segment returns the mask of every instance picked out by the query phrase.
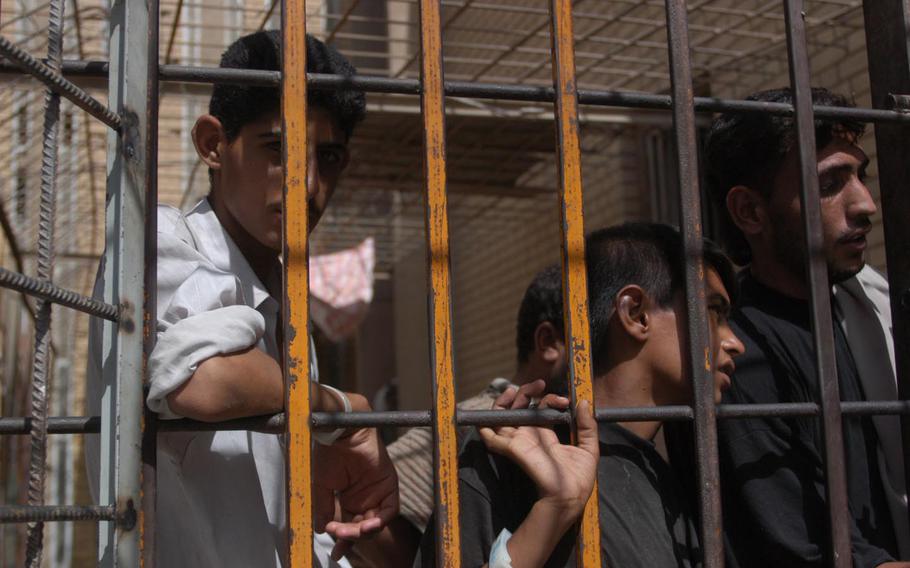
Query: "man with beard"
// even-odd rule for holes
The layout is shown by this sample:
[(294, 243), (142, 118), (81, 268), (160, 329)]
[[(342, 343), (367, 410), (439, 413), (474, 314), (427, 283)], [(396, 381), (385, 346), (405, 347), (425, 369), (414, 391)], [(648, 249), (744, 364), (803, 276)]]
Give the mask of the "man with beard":
[[(726, 211), (726, 241), (733, 260), (747, 268), (741, 273), (741, 302), (732, 319), (735, 332), (747, 347), (723, 401), (729, 403), (819, 402), (806, 275), (807, 251), (802, 229), (797, 139), (793, 116), (730, 113), (716, 119), (707, 138), (706, 158), (712, 194)], [(763, 418), (720, 421), (719, 438), (724, 518), (732, 566), (819, 566), (827, 564), (828, 530), (820, 419), (816, 418)], [(886, 281), (865, 264), (866, 237), (877, 207), (864, 181), (869, 160), (858, 144), (865, 125), (846, 119), (815, 119), (817, 159), (825, 258), (832, 287), (833, 333), (841, 400), (896, 399)], [(898, 418), (894, 417), (843, 417), (843, 432), (849, 508), (853, 566), (886, 566), (898, 557), (910, 558), (908, 525)], [(844, 97), (822, 89), (812, 90), (815, 105), (852, 107)], [(750, 100), (792, 104), (789, 88), (756, 93)]]

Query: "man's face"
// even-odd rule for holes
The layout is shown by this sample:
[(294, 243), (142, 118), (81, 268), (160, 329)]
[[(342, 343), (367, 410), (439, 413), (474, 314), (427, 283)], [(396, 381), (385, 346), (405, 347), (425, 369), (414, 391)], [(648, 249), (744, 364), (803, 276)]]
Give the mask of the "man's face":
[[(878, 211), (864, 180), (869, 159), (859, 147), (842, 138), (836, 138), (833, 142), (817, 153), (822, 226), (824, 239), (823, 250), (831, 283), (840, 282), (858, 273), (865, 264), (866, 237), (871, 227), (870, 217)], [(768, 217), (765, 228), (770, 238), (772, 252), (787, 271), (803, 280), (808, 256), (802, 225), (799, 193), (800, 173), (795, 150), (787, 158), (775, 178), (768, 206)]]
[[(224, 146), (217, 190), (218, 197), (231, 217), (228, 223), (238, 225), (261, 245), (276, 251), (282, 251), (282, 201), (284, 181), (283, 172), (280, 113), (275, 111), (243, 126), (235, 139)], [(333, 193), (339, 178), (348, 161), (348, 154), (344, 133), (326, 111), (319, 107), (310, 107), (307, 125), (308, 172), (307, 181), (309, 230), (313, 229), (322, 215)]]
[[(661, 404), (689, 404), (693, 399), (692, 384), (683, 365), (687, 334), (684, 315), (686, 307), (684, 298), (680, 297), (674, 304), (673, 309), (656, 310), (651, 314), (654, 333), (648, 351), (654, 359), (655, 377), (655, 400)], [(731, 309), (729, 296), (716, 270), (708, 267), (706, 271), (706, 299), (709, 328), (709, 347), (711, 355), (715, 402), (720, 402), (722, 392), (731, 385), (731, 376), (735, 368), (733, 359), (744, 352), (744, 346), (730, 328), (728, 319)]]

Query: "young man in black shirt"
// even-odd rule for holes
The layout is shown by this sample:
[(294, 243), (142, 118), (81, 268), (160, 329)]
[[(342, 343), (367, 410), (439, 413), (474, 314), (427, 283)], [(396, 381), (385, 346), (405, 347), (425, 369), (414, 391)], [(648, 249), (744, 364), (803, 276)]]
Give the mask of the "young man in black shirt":
[[(464, 567), (574, 566), (574, 532), (570, 530), (581, 514), (597, 475), (600, 482), (598, 495), (603, 559), (608, 565), (625, 567), (694, 566), (699, 564), (698, 538), (682, 487), (652, 443), (661, 422), (596, 423), (586, 403), (577, 408), (578, 446), (566, 445), (565, 433), (537, 427), (480, 428), (480, 439), (470, 440), (460, 458), (461, 556)], [(684, 256), (681, 235), (666, 225), (636, 223), (596, 231), (586, 239), (595, 402), (597, 406), (632, 407), (690, 403), (693, 385), (683, 370), (685, 296), (683, 290)], [(726, 322), (736, 290), (732, 265), (714, 244), (705, 243), (706, 285), (716, 400), (729, 384), (735, 358), (743, 347)], [(526, 408), (530, 397), (545, 394), (545, 382), (540, 380), (504, 394), (497, 401), (498, 408)], [(431, 523), (422, 542), (422, 567), (434, 566), (434, 531)], [(548, 393), (538, 407), (568, 408), (568, 399)]]
[[(724, 403), (819, 402), (805, 268), (807, 256), (800, 215), (798, 154), (793, 117), (751, 113), (722, 115), (714, 123), (708, 137), (706, 155), (710, 187), (727, 215), (726, 241), (733, 260), (748, 267), (741, 273), (741, 301), (732, 318), (733, 329), (746, 345), (746, 354), (738, 363), (732, 388), (724, 394)], [(828, 528), (819, 418), (768, 418), (719, 421), (720, 468), (729, 564), (743, 566), (827, 566)], [(890, 325), (876, 325), (888, 309), (886, 301), (875, 305), (864, 289), (871, 280), (888, 290), (881, 277), (863, 265), (866, 240), (877, 207), (864, 181), (869, 160), (858, 144), (865, 125), (849, 120), (815, 119), (825, 260), (831, 285), (840, 285), (832, 296), (835, 349), (841, 400), (866, 401), (874, 391), (895, 393), (893, 371), (871, 372), (856, 362), (878, 348), (888, 360), (884, 339)], [(854, 567), (886, 566), (910, 545), (899, 440), (896, 418), (842, 417), (849, 505), (849, 522)], [(851, 106), (845, 98), (820, 88), (812, 91), (816, 105)], [(749, 99), (780, 103), (793, 102), (788, 88), (757, 93)], [(862, 333), (846, 301), (854, 289), (863, 307), (852, 311), (873, 321)], [(855, 349), (856, 340), (866, 341), (866, 346)]]

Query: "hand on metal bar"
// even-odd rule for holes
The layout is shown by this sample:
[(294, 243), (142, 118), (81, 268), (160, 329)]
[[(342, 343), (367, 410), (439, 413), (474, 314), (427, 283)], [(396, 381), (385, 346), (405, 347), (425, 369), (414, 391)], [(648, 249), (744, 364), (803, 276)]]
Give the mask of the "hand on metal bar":
[[(316, 444), (315, 451), (313, 484), (315, 524), (316, 532), (327, 532), (337, 541), (331, 556), (337, 560), (352, 548), (356, 540), (377, 533), (398, 514), (399, 506), (397, 473), (375, 428), (360, 428), (338, 439), (330, 446)], [(363, 396), (348, 393), (354, 411), (370, 411), (369, 405)]]
[[(585, 400), (578, 405), (576, 417), (578, 445), (562, 444), (553, 429), (535, 426), (479, 428), (480, 435), (489, 450), (510, 459), (520, 466), (536, 485), (539, 497), (528, 515), (508, 541), (508, 555), (516, 566), (543, 565), (567, 530), (578, 520), (593, 489), (599, 452), (597, 425), (590, 406)], [(516, 389), (509, 389), (494, 402), (494, 409), (521, 409), (530, 407), (533, 400), (545, 393), (546, 381), (538, 380)], [(565, 411), (570, 405), (570, 399), (549, 393), (536, 404), (538, 409), (552, 408)]]

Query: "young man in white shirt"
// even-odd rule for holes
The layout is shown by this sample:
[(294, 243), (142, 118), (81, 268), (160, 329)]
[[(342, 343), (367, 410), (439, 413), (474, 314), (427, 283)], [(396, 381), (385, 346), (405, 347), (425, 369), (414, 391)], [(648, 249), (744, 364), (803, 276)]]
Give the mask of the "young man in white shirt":
[[(283, 171), (280, 96), (278, 88), (220, 84), (214, 87), (209, 113), (199, 117), (191, 134), (198, 154), (209, 170), (212, 192), (187, 214), (163, 205), (158, 211), (157, 344), (149, 360), (149, 407), (163, 419), (185, 418), (214, 422), (284, 411), (284, 380), (282, 372), (281, 272)], [(249, 431), (192, 431), (159, 433), (156, 539), (159, 566), (281, 566), (287, 563), (285, 444), (283, 436)], [(314, 456), (315, 529), (339, 540), (331, 555), (337, 560), (352, 541), (381, 529), (398, 511), (397, 477), (374, 428), (318, 435)], [(318, 222), (348, 161), (347, 142), (365, 110), (364, 93), (351, 90), (310, 92), (308, 96), (308, 166), (309, 229)], [(277, 31), (263, 31), (239, 39), (222, 55), (222, 68), (280, 70), (281, 38)], [(337, 51), (307, 36), (307, 72), (352, 75), (355, 70)], [(366, 398), (314, 384), (313, 411), (370, 410)], [(89, 405), (97, 405), (101, 384), (100, 324), (93, 324), (89, 373)], [(97, 440), (87, 441), (89, 476), (97, 484)], [(316, 557), (328, 566), (329, 546), (316, 544)], [(311, 377), (316, 380), (315, 362), (311, 364)]]

